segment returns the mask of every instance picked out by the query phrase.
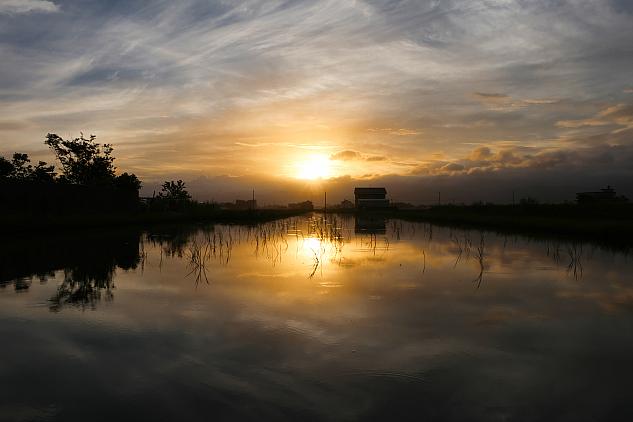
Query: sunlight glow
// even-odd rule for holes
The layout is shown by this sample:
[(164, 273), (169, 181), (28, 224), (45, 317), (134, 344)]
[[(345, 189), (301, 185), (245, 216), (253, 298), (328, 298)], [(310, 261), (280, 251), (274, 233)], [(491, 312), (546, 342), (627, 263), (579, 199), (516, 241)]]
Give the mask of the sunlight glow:
[(318, 238), (314, 237), (308, 237), (303, 240), (302, 246), (305, 251), (307, 251), (307, 254), (310, 255), (313, 253), (318, 254), (320, 251), (322, 247), (322, 243)]
[(325, 155), (319, 154), (315, 154), (307, 157), (302, 161), (297, 162), (295, 166), (295, 174), (298, 179), (313, 180), (327, 178), (331, 176), (331, 166), (329, 158)]

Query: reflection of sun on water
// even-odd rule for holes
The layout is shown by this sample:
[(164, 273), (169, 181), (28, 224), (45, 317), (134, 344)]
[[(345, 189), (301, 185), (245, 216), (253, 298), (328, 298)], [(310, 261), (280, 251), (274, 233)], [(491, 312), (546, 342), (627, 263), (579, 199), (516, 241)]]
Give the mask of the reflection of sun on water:
[(295, 165), (295, 174), (298, 179), (313, 180), (327, 178), (331, 176), (330, 160), (326, 155), (315, 154), (307, 157), (302, 161), (297, 162)]
[(327, 242), (322, 240), (317, 237), (307, 237), (299, 241), (301, 254), (310, 262), (314, 261), (320, 265), (330, 258), (329, 246)]
[(320, 254), (321, 246), (321, 242), (318, 238), (312, 237), (310, 237), (305, 239), (304, 238), (302, 246), (305, 251), (309, 256), (313, 255), (313, 253)]
[(326, 244), (316, 237), (309, 237), (303, 239), (302, 244), (302, 253), (311, 261), (312, 270), (309, 275), (309, 279), (313, 277), (319, 269), (323, 270), (323, 265), (327, 258), (326, 247), (325, 249)]

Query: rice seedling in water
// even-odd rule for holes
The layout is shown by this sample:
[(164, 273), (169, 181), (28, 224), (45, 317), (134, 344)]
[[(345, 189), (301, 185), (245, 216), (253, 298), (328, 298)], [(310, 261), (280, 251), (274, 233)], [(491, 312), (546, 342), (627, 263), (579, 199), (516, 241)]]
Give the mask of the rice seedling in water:
[(211, 257), (211, 243), (208, 242), (201, 246), (195, 239), (189, 246), (188, 251), (188, 255), (189, 261), (188, 265), (192, 270), (185, 276), (187, 277), (195, 273), (195, 281), (196, 287), (203, 279), (209, 285), (209, 281), (207, 273), (207, 263)]
[(475, 251), (476, 252), (474, 257), (477, 261), (479, 265), (479, 273), (477, 277), (472, 281), (477, 284), (477, 290), (481, 285), (485, 269), (485, 265), (484, 261), (485, 255), (485, 242), (483, 234), (480, 239), (480, 243), (477, 247)]

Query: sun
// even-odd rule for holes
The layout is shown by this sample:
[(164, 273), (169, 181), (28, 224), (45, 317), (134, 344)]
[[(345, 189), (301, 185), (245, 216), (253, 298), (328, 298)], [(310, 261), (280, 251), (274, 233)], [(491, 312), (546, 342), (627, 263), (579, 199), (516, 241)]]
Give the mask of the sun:
[(317, 154), (313, 154), (300, 161), (295, 164), (295, 173), (297, 178), (307, 180), (325, 179), (331, 176), (331, 167), (329, 158), (325, 155)]

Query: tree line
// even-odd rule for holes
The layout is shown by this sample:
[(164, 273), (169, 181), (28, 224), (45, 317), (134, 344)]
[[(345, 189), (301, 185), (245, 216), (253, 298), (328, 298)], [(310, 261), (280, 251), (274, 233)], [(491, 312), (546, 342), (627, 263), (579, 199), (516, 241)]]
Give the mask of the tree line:
[(12, 181), (26, 181), (81, 185), (85, 186), (112, 187), (139, 191), (142, 184), (135, 174), (124, 173), (117, 176), (114, 163), (113, 148), (110, 144), (103, 144), (97, 143), (95, 134), (87, 138), (83, 134), (79, 137), (65, 140), (56, 134), (48, 133), (44, 142), (53, 152), (57, 161), (61, 164), (60, 173), (56, 172), (55, 165), (50, 165), (44, 161), (39, 161), (37, 165), (32, 165), (28, 154), (15, 152), (10, 160), (0, 156), (0, 178)]
[[(27, 153), (16, 152), (8, 159), (0, 155), (0, 181), (11, 182), (28, 182), (42, 184), (76, 185), (97, 188), (110, 188), (121, 190), (138, 192), (143, 184), (135, 174), (126, 172), (117, 175), (112, 144), (98, 144), (95, 134), (86, 137), (82, 134), (77, 138), (64, 139), (55, 133), (48, 133), (43, 143), (51, 149), (60, 167), (43, 161), (33, 164)], [(172, 203), (177, 202), (190, 201), (191, 197), (187, 192), (185, 184), (182, 180), (164, 182), (156, 200), (166, 200)]]

